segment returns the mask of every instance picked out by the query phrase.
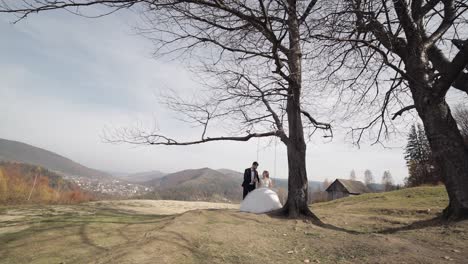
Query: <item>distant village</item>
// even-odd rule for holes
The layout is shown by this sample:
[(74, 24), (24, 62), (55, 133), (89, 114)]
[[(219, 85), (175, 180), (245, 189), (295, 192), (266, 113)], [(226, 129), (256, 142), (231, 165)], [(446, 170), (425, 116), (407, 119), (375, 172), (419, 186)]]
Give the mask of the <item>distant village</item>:
[(137, 184), (125, 182), (125, 181), (117, 179), (106, 180), (98, 179), (94, 179), (86, 177), (78, 176), (64, 176), (64, 178), (75, 182), (78, 186), (84, 190), (95, 193), (100, 194), (107, 195), (113, 197), (132, 197), (145, 194), (151, 191), (152, 188)]

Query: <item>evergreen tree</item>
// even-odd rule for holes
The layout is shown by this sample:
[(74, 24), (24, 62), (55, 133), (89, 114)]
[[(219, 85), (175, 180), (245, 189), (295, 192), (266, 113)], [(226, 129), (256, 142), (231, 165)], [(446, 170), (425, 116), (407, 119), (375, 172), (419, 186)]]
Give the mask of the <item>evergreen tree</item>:
[(426, 134), (422, 125), (420, 124), (418, 124), (418, 136), (420, 152), (420, 161), (422, 162), (426, 162), (431, 160), (431, 153), (428, 138), (427, 140)]
[(412, 125), (408, 138), (408, 142), (405, 151), (405, 157), (407, 164), (409, 176), (406, 180), (406, 185), (410, 187), (417, 186), (424, 184), (436, 184), (441, 181), (434, 162), (430, 148), (423, 126), (419, 124), (417, 125)]
[(468, 107), (467, 107), (463, 105), (459, 105), (455, 108), (454, 117), (461, 133), (464, 138), (466, 144), (468, 145)]
[(407, 165), (411, 161), (415, 161), (419, 163), (428, 161), (430, 158), (430, 149), (428, 141), (423, 128), (420, 124), (416, 125), (412, 125), (411, 130), (408, 136), (408, 142), (406, 147), (405, 156), (406, 161), (407, 159)]

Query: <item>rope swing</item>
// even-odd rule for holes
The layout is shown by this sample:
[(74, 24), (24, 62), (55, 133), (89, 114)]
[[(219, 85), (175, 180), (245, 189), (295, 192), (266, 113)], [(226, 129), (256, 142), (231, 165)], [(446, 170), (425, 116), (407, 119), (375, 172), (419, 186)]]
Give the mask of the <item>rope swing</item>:
[[(278, 139), (276, 136), (274, 139), (274, 164), (273, 173), (274, 177), (277, 177), (277, 153), (278, 143)], [(256, 159), (257, 163), (259, 161), (260, 145), (260, 138), (257, 138), (257, 146), (256, 155)]]
[(278, 176), (277, 173), (277, 147), (278, 139), (276, 136), (274, 140), (275, 141), (274, 154), (274, 174), (272, 174), (276, 177)]
[(260, 142), (260, 138), (257, 138), (257, 154), (256, 159), (257, 163), (259, 159), (259, 150)]

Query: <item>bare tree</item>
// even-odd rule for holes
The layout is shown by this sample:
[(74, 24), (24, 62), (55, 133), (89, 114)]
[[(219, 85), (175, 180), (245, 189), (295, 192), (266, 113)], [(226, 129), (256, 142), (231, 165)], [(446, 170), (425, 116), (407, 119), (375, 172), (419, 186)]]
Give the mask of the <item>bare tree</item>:
[(391, 171), (384, 171), (381, 182), (384, 187), (384, 191), (390, 191), (394, 189), (393, 177), (392, 176), (390, 172)]
[(357, 69), (352, 76), (346, 74), (345, 89), (358, 97), (350, 97), (363, 105), (374, 106), (378, 110), (368, 125), (356, 128), (358, 143), (365, 130), (377, 128), (377, 141), (388, 131), (390, 119), (394, 119), (407, 111), (416, 110), (423, 123), (432, 152), (444, 179), (450, 202), (443, 215), (451, 219), (462, 219), (468, 217), (468, 151), (445, 98), (448, 90), (452, 88), (468, 93), (468, 73), (466, 72), (468, 60), (467, 1), (441, 0), (428, 1), (416, 0), (411, 1), (399, 0), (350, 0), (348, 1), (330, 1), (323, 17), (328, 31), (317, 35), (316, 38), (324, 42), (323, 46), (331, 47), (328, 52), (340, 55), (331, 57), (328, 65), (335, 65), (334, 76), (343, 80), (343, 71)]
[(327, 177), (322, 183), (322, 189), (325, 190), (329, 187), (332, 182), (329, 181)]
[(372, 173), (368, 168), (366, 171), (365, 169), (364, 176), (364, 180), (366, 185), (369, 186), (373, 183), (374, 183), (374, 178)]
[(357, 179), (356, 174), (354, 168), (350, 173), (350, 177), (349, 178), (350, 180), (354, 180), (355, 181)]
[[(188, 0), (138, 1), (112, 0), (104, 1), (80, 0), (48, 1), (25, 0), (20, 2), (14, 1), (0, 1), (0, 12), (16, 13), (21, 20), (33, 13), (57, 9), (66, 9), (82, 16), (82, 8), (94, 5), (102, 5), (108, 7), (110, 12), (125, 8), (138, 8), (148, 26), (140, 30), (154, 42), (157, 54), (162, 55), (174, 54), (178, 56), (188, 55), (198, 61), (208, 88), (208, 92), (188, 100), (173, 94), (167, 96), (166, 103), (169, 108), (179, 112), (186, 121), (193, 122), (201, 127), (200, 138), (186, 141), (178, 140), (159, 132), (136, 129), (123, 129), (118, 131), (110, 141), (137, 144), (182, 146), (221, 141), (247, 141), (253, 138), (268, 137), (278, 137), (287, 147), (289, 176), (287, 201), (280, 213), (293, 217), (305, 216), (317, 219), (308, 206), (308, 182), (306, 168), (306, 139), (317, 130), (331, 131), (329, 124), (318, 121), (307, 108), (308, 104), (303, 101), (305, 92), (303, 73), (308, 71), (308, 63), (303, 63), (312, 48), (307, 40), (314, 25), (311, 15), (316, 5), (316, 0), (302, 1), (290, 0), (280, 1), (272, 0), (248, 1)], [(218, 122), (226, 123), (232, 121), (239, 129), (229, 131), (224, 135), (210, 135), (210, 129)]]

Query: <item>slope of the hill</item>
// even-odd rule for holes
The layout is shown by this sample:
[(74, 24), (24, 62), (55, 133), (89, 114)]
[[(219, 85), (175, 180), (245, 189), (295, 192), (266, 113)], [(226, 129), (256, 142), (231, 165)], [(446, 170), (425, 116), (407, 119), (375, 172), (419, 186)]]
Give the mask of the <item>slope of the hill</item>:
[(438, 215), (444, 209), (448, 203), (448, 198), (444, 186), (438, 186), (434, 187), (421, 187), (409, 188), (396, 191), (377, 193), (372, 193), (341, 199), (334, 200), (329, 202), (313, 204), (314, 211), (319, 213), (324, 221), (335, 224), (340, 225), (346, 224), (351, 225), (361, 230), (370, 230), (375, 228), (379, 229), (383, 222), (397, 226), (408, 224), (415, 221)]
[[(174, 215), (154, 215), (166, 206), (172, 207), (169, 200), (166, 205), (154, 201), (134, 201), (120, 205), (114, 201), (110, 203), (91, 203), (78, 206), (0, 207), (0, 263), (216, 263), (363, 263), (427, 263), (431, 264), (448, 263), (465, 263), (468, 258), (468, 221), (453, 223), (442, 223), (434, 218), (447, 203), (446, 193), (439, 187), (425, 187), (379, 194), (371, 194), (314, 205), (313, 209), (327, 225), (317, 226), (307, 221), (276, 218), (263, 214), (259, 215), (242, 213), (235, 209), (209, 210), (196, 210)], [(189, 209), (198, 209), (194, 203)], [(176, 207), (181, 202), (173, 202)]]

